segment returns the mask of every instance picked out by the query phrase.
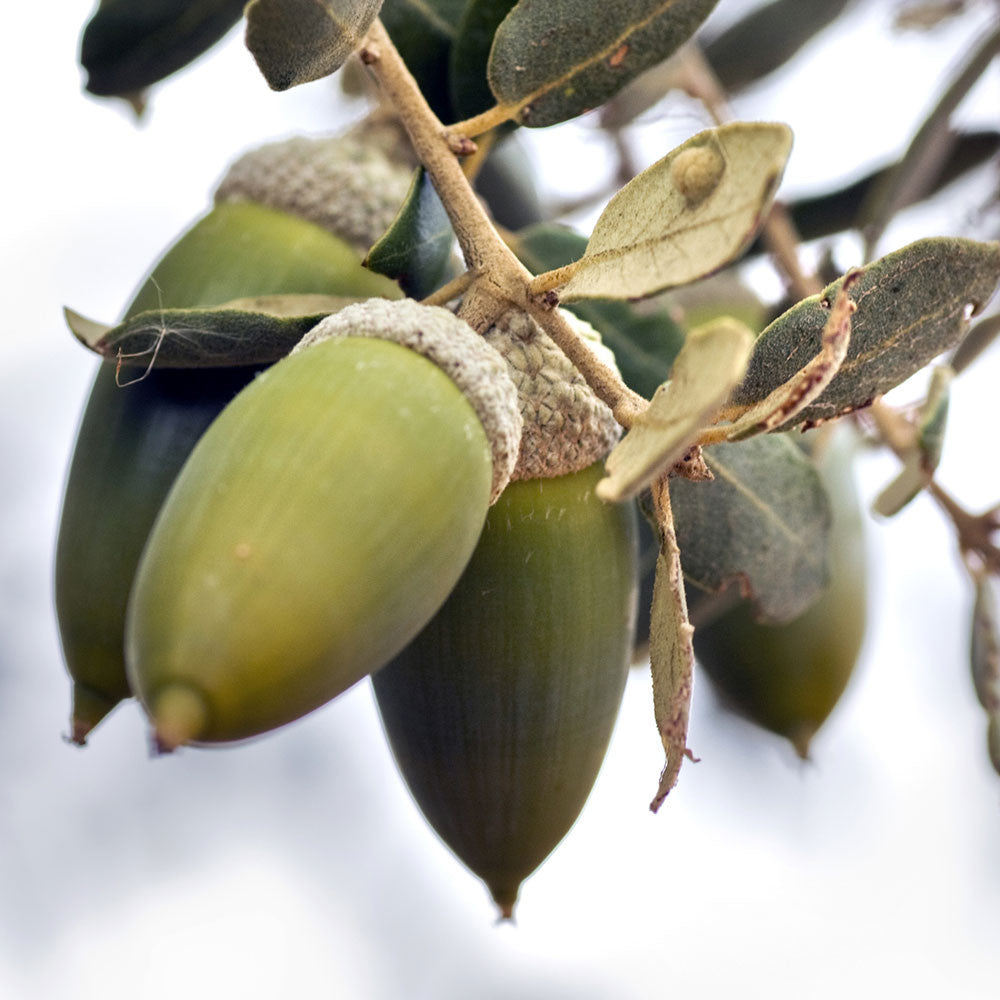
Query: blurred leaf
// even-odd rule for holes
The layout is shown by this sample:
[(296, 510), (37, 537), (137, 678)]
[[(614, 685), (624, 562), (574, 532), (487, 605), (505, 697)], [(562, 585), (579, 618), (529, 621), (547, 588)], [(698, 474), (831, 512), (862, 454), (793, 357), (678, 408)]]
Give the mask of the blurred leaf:
[(495, 100), (487, 79), (487, 67), (496, 30), (518, 0), (468, 0), (458, 25), (457, 36), (451, 51), (451, 96), (456, 118), (467, 119), (493, 106)]
[(973, 682), (977, 697), (982, 707), (994, 716), (1000, 713), (1000, 635), (998, 631), (995, 596), (988, 576), (984, 575), (977, 582), (973, 611), (970, 650), (970, 660)]
[(691, 588), (715, 595), (735, 581), (743, 597), (753, 602), (758, 619), (774, 622), (789, 621), (808, 609), (827, 584), (827, 537), (831, 518), (829, 500), (814, 466), (797, 446), (784, 435), (765, 435), (736, 444), (720, 444), (704, 450), (704, 458), (715, 480), (698, 484), (679, 478), (671, 480), (671, 497), (685, 577)]
[(692, 445), (699, 432), (718, 410), (742, 376), (753, 340), (753, 333), (739, 322), (723, 318), (690, 332), (675, 361), (669, 381), (657, 389), (648, 408), (639, 417), (606, 459), (607, 476), (598, 483), (597, 494), (603, 500), (617, 502), (637, 494), (659, 476), (668, 472)]
[(860, 272), (854, 271), (846, 276), (828, 313), (828, 318), (821, 337), (821, 351), (814, 356), (789, 380), (774, 390), (761, 402), (753, 406), (729, 426), (720, 428), (730, 441), (742, 440), (754, 435), (768, 432), (786, 423), (822, 394), (837, 373), (846, 356), (850, 340), (851, 320), (855, 307), (847, 292)]
[(906, 458), (902, 469), (895, 479), (884, 488), (873, 503), (873, 510), (881, 516), (890, 517), (898, 513), (928, 485), (936, 470), (940, 460), (949, 402), (949, 386), (955, 372), (948, 366), (939, 366), (934, 370), (926, 399), (919, 409), (914, 434), (914, 445)]
[(674, 786), (687, 749), (687, 736), (694, 668), (693, 629), (688, 620), (680, 556), (671, 513), (668, 488), (664, 481), (653, 485), (653, 504), (659, 523), (660, 545), (656, 563), (650, 626), (650, 657), (655, 717), (666, 755), (666, 763), (660, 777), (659, 788), (649, 808), (655, 813)]
[(718, 0), (632, 0), (628, 3), (609, 3), (604, 0), (519, 0), (497, 31), (488, 66), (489, 83), (499, 103), (517, 108), (516, 117), (521, 124), (536, 127), (551, 125), (576, 116), (603, 103), (640, 72), (670, 55), (694, 33)]
[(1000, 314), (984, 318), (972, 327), (956, 349), (950, 361), (950, 366), (957, 374), (963, 371), (1000, 336)]
[[(840, 189), (812, 197), (799, 199), (788, 206), (795, 228), (803, 240), (808, 241), (861, 226), (861, 209), (875, 186), (882, 183), (898, 165), (894, 164), (868, 174)], [(964, 174), (986, 162), (1000, 150), (1000, 133), (993, 131), (956, 133), (949, 142), (950, 153), (932, 179), (923, 196), (928, 197), (938, 192)], [(752, 254), (761, 252), (765, 249), (758, 240), (748, 253)]]
[(926, 193), (950, 153), (953, 136), (949, 129), (951, 115), (1000, 51), (1000, 27), (972, 52), (962, 70), (945, 91), (914, 137), (903, 157), (891, 172), (872, 191), (861, 211), (867, 252), (865, 256), (870, 256), (889, 222), (902, 207), (917, 200)]
[(966, 0), (913, 0), (909, 4), (904, 3), (895, 15), (894, 24), (896, 28), (903, 30), (926, 30), (937, 27), (942, 22), (964, 12), (968, 5)]
[(88, 74), (86, 90), (99, 96), (120, 96), (128, 99), (186, 65), (221, 39), (242, 16), (245, 0), (104, 0), (85, 28), (81, 41), (80, 62)]
[(775, 0), (756, 9), (703, 46), (703, 53), (725, 89), (734, 92), (765, 77), (794, 57), (810, 40), (840, 16), (852, 0)]
[(439, 286), (449, 260), (454, 240), (451, 224), (429, 176), (421, 166), (416, 172), (408, 194), (390, 228), (370, 249), (364, 263), (371, 270), (398, 280), (405, 293), (413, 298), (423, 298)]
[(737, 122), (699, 133), (633, 179), (613, 197), (598, 220), (583, 257), (562, 292), (561, 300), (602, 297), (637, 298), (696, 280), (716, 270), (736, 257), (749, 243), (766, 214), (781, 177), (791, 146), (791, 131), (782, 124)]
[[(970, 307), (973, 315), (983, 308), (1000, 280), (1000, 243), (981, 243), (964, 239), (934, 238), (921, 240), (864, 267), (851, 294), (858, 308), (853, 318), (851, 340), (846, 360), (824, 393), (788, 424), (825, 420), (862, 407), (901, 382), (956, 343), (967, 326)], [(795, 374), (801, 358), (817, 354), (830, 307), (844, 279), (839, 279), (818, 295), (802, 300), (769, 325), (757, 339), (745, 378), (731, 398), (734, 405), (753, 405)]]
[(72, 332), (87, 347), (104, 358), (128, 367), (146, 369), (142, 376), (154, 368), (197, 368), (263, 364), (275, 361), (286, 355), (310, 329), (324, 317), (357, 299), (321, 295), (277, 295), (241, 300), (208, 309), (157, 309), (136, 314), (115, 327), (102, 326), (66, 308), (66, 320)]
[(247, 28), (246, 42), (269, 86), (277, 92), (327, 76), (337, 70), (360, 44), (379, 11), (383, 0), (252, 0), (246, 7)]
[(541, 222), (545, 215), (534, 180), (534, 171), (531, 160), (515, 132), (499, 140), (486, 158), (475, 179), (475, 190), (486, 200), (492, 216), (500, 226), (512, 231), (521, 229)]
[[(669, 375), (674, 361), (684, 342), (684, 332), (663, 307), (647, 303), (640, 307), (621, 301), (582, 301), (568, 304), (568, 308), (600, 332), (604, 343), (613, 351), (617, 365), (626, 383), (645, 398), (650, 398)], [(525, 265), (535, 273), (557, 268), (579, 259), (586, 247), (586, 239), (568, 228), (550, 223), (543, 223), (518, 232), (514, 251)]]
[(448, 67), (451, 49), (466, 0), (384, 0), (379, 17), (435, 113), (444, 121), (452, 121), (455, 114), (450, 98)]
[(1000, 715), (993, 713), (989, 718), (987, 732), (987, 746), (990, 759), (995, 772), (1000, 773)]

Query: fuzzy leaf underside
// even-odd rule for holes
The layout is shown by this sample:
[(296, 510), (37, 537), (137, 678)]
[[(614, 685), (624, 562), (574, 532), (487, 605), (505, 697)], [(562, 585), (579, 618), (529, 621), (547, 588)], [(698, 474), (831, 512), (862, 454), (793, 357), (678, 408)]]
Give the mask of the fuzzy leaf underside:
[(560, 297), (566, 301), (582, 298), (639, 298), (707, 276), (738, 256), (749, 245), (766, 214), (783, 173), (792, 143), (791, 130), (779, 123), (736, 122), (700, 132), (633, 179), (612, 198), (598, 220), (584, 254)]
[(753, 339), (751, 330), (734, 320), (723, 318), (692, 331), (676, 359), (670, 380), (657, 389), (649, 405), (606, 459), (607, 476), (598, 483), (597, 494), (606, 501), (618, 502), (637, 494), (682, 458), (707, 422), (713, 417), (742, 376)]
[[(627, 385), (648, 399), (669, 376), (674, 361), (684, 342), (684, 333), (666, 309), (651, 302), (638, 306), (622, 301), (579, 300), (566, 306), (600, 332), (605, 345), (613, 351), (617, 365)], [(519, 232), (514, 250), (524, 264), (535, 274), (561, 267), (580, 258), (586, 247), (586, 238), (570, 229), (553, 223), (541, 223)]]
[(272, 296), (239, 301), (208, 309), (157, 309), (137, 314), (115, 327), (103, 327), (66, 309), (66, 318), (71, 330), (84, 345), (105, 359), (138, 371), (169, 368), (199, 368), (267, 364), (283, 358), (314, 325), (355, 299), (305, 294), (301, 296)]
[(496, 30), (517, 0), (469, 0), (459, 22), (454, 44), (451, 49), (450, 78), (451, 99), (456, 119), (469, 118), (486, 110), (494, 104), (494, 97), (487, 79), (487, 68)]
[(517, 121), (531, 127), (547, 126), (572, 118), (603, 103), (643, 70), (666, 58), (690, 38), (715, 6), (717, 0), (632, 0), (628, 3), (599, 0), (519, 0), (496, 31), (488, 68), (489, 84), (499, 103), (517, 107)]
[(456, 28), (466, 0), (384, 0), (379, 17), (435, 113), (444, 121), (453, 119), (453, 114), (449, 91), (449, 61), (451, 49), (456, 37)]
[(831, 517), (828, 496), (813, 465), (786, 436), (766, 435), (738, 443), (726, 443), (704, 449), (704, 458), (715, 479), (700, 484), (679, 478), (670, 480), (671, 500), (687, 586), (706, 593), (717, 593), (736, 582), (743, 596), (751, 601), (760, 620), (776, 623), (791, 620), (810, 607), (828, 582), (827, 541)]
[[(784, 427), (804, 422), (815, 423), (865, 406), (928, 364), (937, 355), (955, 346), (968, 326), (968, 314), (982, 310), (1000, 280), (1000, 243), (983, 243), (957, 238), (925, 238), (864, 267), (850, 295), (857, 305), (847, 357), (823, 394)], [(842, 278), (817, 295), (803, 300), (775, 320), (757, 338), (745, 378), (731, 398), (735, 405), (753, 405), (790, 378), (807, 358), (817, 353), (829, 311), (826, 304), (835, 300)]]
[(270, 87), (278, 91), (325, 77), (339, 68), (359, 45), (381, 8), (382, 0), (251, 0), (246, 9), (246, 43)]
[(370, 249), (363, 264), (371, 270), (397, 280), (405, 293), (414, 298), (423, 298), (439, 286), (446, 269), (454, 240), (453, 231), (445, 209), (426, 171), (422, 167), (417, 170), (406, 198), (390, 228)]

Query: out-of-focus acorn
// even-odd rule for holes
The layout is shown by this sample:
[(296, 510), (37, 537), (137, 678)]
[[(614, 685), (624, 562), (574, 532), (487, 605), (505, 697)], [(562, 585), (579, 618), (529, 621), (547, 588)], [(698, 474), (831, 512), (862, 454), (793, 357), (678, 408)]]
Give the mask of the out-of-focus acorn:
[(191, 453), (158, 515), (137, 571), (125, 627), (129, 683), (149, 713), (161, 749), (244, 739), (274, 729), (315, 709), (394, 656), (431, 619), (457, 581), (479, 538), (489, 503), (501, 492), (513, 468), (521, 426), (514, 389), (501, 358), (470, 327), (447, 310), (414, 302), (374, 299), (347, 307), (320, 323), (291, 354), (260, 375), (223, 410)]
[(827, 589), (805, 613), (789, 623), (776, 625), (757, 623), (748, 604), (743, 602), (695, 632), (694, 643), (697, 659), (727, 706), (761, 726), (790, 740), (799, 756), (807, 760), (812, 739), (837, 704), (852, 675), (864, 638), (866, 618), (866, 562), (862, 517), (852, 476), (853, 436), (846, 427), (831, 427), (816, 433), (814, 459), (823, 482), (829, 492), (833, 517), (830, 534), (830, 580)]
[(241, 17), (246, 0), (100, 0), (98, 8), (85, 28), (81, 41), (80, 62), (88, 74), (86, 89), (94, 95), (123, 97), (141, 112), (143, 104), (142, 94), (148, 87), (188, 64), (220, 40)]
[[(490, 512), (470, 564), (440, 612), (391, 664), (372, 676), (378, 706), (396, 761), (420, 808), (443, 840), (472, 871), (484, 880), (504, 917), (511, 917), (520, 886), (562, 839), (580, 813), (604, 758), (624, 688), (635, 623), (636, 527), (633, 505), (605, 505), (595, 494), (604, 456), (619, 435), (614, 420), (554, 344), (527, 315), (510, 312), (485, 336), (505, 357), (518, 388), (524, 427), (515, 477)], [(574, 319), (581, 332), (594, 332)]]
[[(112, 363), (100, 367), (84, 415), (71, 465), (60, 524), (55, 573), (56, 609), (65, 660), (74, 683), (71, 737), (78, 744), (129, 691), (125, 671), (123, 637), (126, 605), (141, 550), (165, 495), (195, 443), (223, 407), (259, 370), (254, 367), (184, 370), (152, 370), (120, 387)], [(391, 197), (404, 198), (410, 174), (355, 138), (299, 140), (271, 145), (240, 158), (221, 184), (216, 206), (177, 240), (156, 265), (125, 314), (130, 317), (150, 309), (212, 306), (236, 299), (268, 294), (313, 293), (359, 297), (400, 294), (394, 283), (361, 267), (361, 255), (392, 221)], [(360, 203), (358, 186), (367, 179), (382, 190)]]

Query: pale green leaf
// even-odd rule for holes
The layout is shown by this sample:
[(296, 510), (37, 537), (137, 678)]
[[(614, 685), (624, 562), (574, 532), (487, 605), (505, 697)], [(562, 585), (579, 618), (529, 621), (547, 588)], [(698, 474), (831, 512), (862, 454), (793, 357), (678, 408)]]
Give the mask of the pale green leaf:
[(984, 576), (978, 580), (972, 618), (972, 630), (970, 648), (970, 662), (975, 691), (982, 706), (993, 715), (1000, 713), (1000, 635), (998, 629), (995, 597), (988, 577)]
[(905, 458), (903, 467), (895, 479), (880, 492), (873, 505), (873, 510), (882, 517), (890, 517), (899, 512), (929, 484), (939, 463), (942, 451), (950, 396), (949, 388), (955, 372), (948, 366), (938, 366), (933, 372), (927, 396), (918, 411), (913, 446)]
[(643, 70), (666, 58), (691, 37), (718, 0), (630, 0), (626, 3), (603, 0), (519, 0), (497, 30), (488, 68), (490, 86), (499, 102), (514, 109), (517, 120), (527, 126), (545, 126), (561, 122), (602, 104)]
[(339, 68), (353, 51), (358, 48), (382, 5), (382, 0), (251, 0), (246, 9), (246, 42), (269, 86), (279, 91), (329, 75)]
[(633, 179), (613, 197), (598, 220), (584, 253), (560, 296), (563, 301), (582, 298), (638, 298), (706, 276), (737, 257), (748, 246), (766, 214), (783, 172), (793, 142), (790, 130), (784, 124), (736, 122), (699, 133)]
[(656, 563), (650, 622), (650, 658), (655, 718), (666, 755), (666, 762), (650, 809), (655, 813), (675, 784), (685, 755), (689, 755), (687, 740), (694, 667), (693, 629), (689, 622), (678, 546), (665, 481), (653, 484), (653, 506), (658, 523), (660, 545)]
[(691, 331), (674, 363), (671, 378), (656, 391), (650, 404), (606, 459), (607, 476), (598, 483), (597, 491), (602, 500), (620, 501), (638, 493), (682, 458), (741, 378), (753, 340), (752, 332), (742, 324), (726, 317)]
[[(865, 406), (919, 370), (943, 352), (955, 346), (967, 328), (969, 317), (983, 309), (1000, 281), (1000, 243), (983, 243), (957, 238), (922, 239), (863, 268), (851, 295), (856, 305), (847, 357), (833, 380), (817, 400), (796, 415), (785, 427), (829, 419)], [(775, 320), (756, 341), (744, 381), (734, 393), (731, 402), (739, 406), (757, 403), (795, 374), (801, 359), (819, 352), (822, 333), (843, 279), (839, 279), (818, 295), (803, 300)]]
[(700, 484), (679, 478), (671, 479), (670, 487), (678, 542), (681, 550), (685, 577), (694, 601), (694, 593), (716, 594), (735, 583), (743, 597), (751, 600), (759, 619), (779, 623), (796, 618), (816, 600), (828, 581), (827, 540), (831, 518), (829, 501), (816, 469), (787, 435), (764, 435), (739, 443), (717, 445), (704, 449), (704, 460), (715, 479)]

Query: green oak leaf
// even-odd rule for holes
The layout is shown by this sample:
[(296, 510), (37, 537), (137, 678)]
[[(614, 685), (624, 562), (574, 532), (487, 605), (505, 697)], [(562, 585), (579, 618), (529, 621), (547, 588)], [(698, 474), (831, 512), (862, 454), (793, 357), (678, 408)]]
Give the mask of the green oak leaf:
[(602, 0), (519, 0), (497, 30), (488, 67), (489, 84), (499, 104), (511, 107), (512, 115), (522, 124), (533, 127), (555, 124), (599, 106), (645, 69), (666, 58), (691, 37), (716, 4), (717, 0), (631, 0), (627, 3)]
[(454, 237), (450, 221), (429, 177), (423, 168), (418, 168), (408, 194), (390, 228), (370, 249), (364, 263), (370, 270), (397, 280), (406, 294), (414, 298), (423, 298), (440, 285), (450, 258)]
[[(915, 242), (864, 267), (850, 293), (856, 306), (847, 356), (833, 380), (815, 402), (798, 413), (786, 427), (829, 419), (865, 406), (919, 370), (939, 354), (957, 345), (968, 325), (969, 317), (984, 308), (1000, 281), (1000, 243), (984, 243), (958, 238), (931, 238)], [(738, 406), (755, 404), (796, 373), (802, 359), (818, 353), (831, 302), (835, 300), (842, 278), (819, 294), (801, 301), (770, 324), (757, 339), (744, 379), (730, 401)]]
[(487, 78), (487, 68), (496, 31), (517, 0), (468, 0), (458, 26), (457, 34), (451, 51), (450, 76), (451, 97), (456, 119), (466, 119), (485, 111), (495, 103)]
[(246, 43), (270, 87), (279, 91), (324, 77), (336, 71), (360, 45), (366, 33), (379, 12), (383, 0), (251, 0), (246, 9), (247, 28)]

